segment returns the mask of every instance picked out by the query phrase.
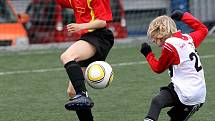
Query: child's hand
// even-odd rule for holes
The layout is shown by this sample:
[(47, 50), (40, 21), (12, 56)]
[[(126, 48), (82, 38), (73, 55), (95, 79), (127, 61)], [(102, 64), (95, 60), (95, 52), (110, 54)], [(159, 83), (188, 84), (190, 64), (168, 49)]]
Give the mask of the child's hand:
[(77, 32), (83, 29), (83, 25), (82, 24), (70, 23), (72, 24), (68, 24), (67, 27), (67, 31), (71, 33)]
[(152, 50), (149, 44), (145, 43), (144, 42), (141, 46), (141, 49), (140, 51), (146, 58), (147, 56)]
[(175, 10), (170, 16), (171, 18), (176, 20), (180, 21), (184, 13), (183, 11), (179, 10)]

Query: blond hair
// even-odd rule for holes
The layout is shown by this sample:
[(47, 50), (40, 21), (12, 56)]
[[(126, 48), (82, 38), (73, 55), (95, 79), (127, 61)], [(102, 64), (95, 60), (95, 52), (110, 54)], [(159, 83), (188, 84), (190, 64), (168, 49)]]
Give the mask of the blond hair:
[(157, 35), (158, 34), (162, 35), (164, 37), (172, 34), (177, 32), (177, 30), (175, 22), (169, 17), (165, 15), (161, 16), (160, 16), (154, 19), (149, 25), (149, 27), (147, 33), (148, 37), (153, 38), (153, 36)]

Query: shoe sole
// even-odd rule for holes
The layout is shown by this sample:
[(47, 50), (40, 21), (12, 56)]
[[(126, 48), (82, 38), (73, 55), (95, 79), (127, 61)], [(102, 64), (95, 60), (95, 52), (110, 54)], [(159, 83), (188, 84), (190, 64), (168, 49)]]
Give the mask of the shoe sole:
[(94, 105), (93, 103), (91, 104), (66, 104), (65, 107), (66, 109), (70, 111), (70, 110), (74, 111), (77, 110), (87, 109), (91, 109)]

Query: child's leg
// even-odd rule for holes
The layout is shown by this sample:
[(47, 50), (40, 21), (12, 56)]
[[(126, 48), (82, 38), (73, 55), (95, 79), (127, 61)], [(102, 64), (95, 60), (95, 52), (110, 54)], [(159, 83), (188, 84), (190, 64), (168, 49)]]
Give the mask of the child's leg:
[(166, 90), (161, 90), (159, 94), (152, 99), (151, 105), (148, 113), (145, 119), (147, 121), (147, 120), (152, 121), (157, 121), (161, 110), (162, 108), (169, 107), (173, 105), (174, 101), (170, 92)]
[(65, 108), (69, 110), (77, 110), (85, 108), (91, 108), (94, 104), (87, 94), (87, 90), (85, 86), (85, 80), (81, 67), (78, 62), (89, 59), (90, 58), (96, 53), (96, 50), (94, 46), (89, 43), (85, 41), (79, 40), (68, 48), (61, 56), (61, 60), (64, 65), (65, 68), (67, 73), (76, 93), (76, 96), (70, 102), (65, 105)]
[(76, 110), (76, 113), (79, 119), (79, 121), (95, 121), (93, 120), (93, 116), (91, 110), (92, 109), (84, 109), (80, 110)]
[(195, 112), (199, 110), (199, 109), (202, 105), (203, 104), (198, 104), (193, 106), (189, 106), (182, 104), (177, 104), (179, 105), (175, 106), (168, 111), (168, 114), (170, 117), (171, 118), (170, 121), (187, 121)]
[[(93, 116), (91, 110), (92, 109), (82, 109), (80, 110), (76, 110), (76, 113), (79, 119), (79, 121), (93, 121)], [(67, 92), (69, 97), (72, 98), (76, 95), (76, 93), (72, 84), (70, 83), (72, 82), (69, 82)]]

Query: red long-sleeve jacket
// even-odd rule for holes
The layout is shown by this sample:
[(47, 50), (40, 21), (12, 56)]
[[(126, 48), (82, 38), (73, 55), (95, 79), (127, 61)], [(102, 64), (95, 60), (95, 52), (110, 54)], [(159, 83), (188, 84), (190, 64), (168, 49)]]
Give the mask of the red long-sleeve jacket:
[[(180, 60), (177, 52), (175, 48), (171, 45), (167, 43), (165, 44), (163, 44), (162, 49), (161, 55), (158, 61), (152, 51), (147, 55), (146, 59), (150, 65), (153, 71), (157, 73), (161, 73), (165, 71), (167, 69), (172, 65), (176, 65), (180, 63)], [(192, 37), (195, 47), (197, 48), (200, 44), (205, 38), (207, 35), (208, 31), (207, 27), (194, 17), (189, 13), (187, 12), (185, 12), (182, 17), (181, 21), (182, 21), (192, 28), (195, 31), (188, 34)], [(180, 39), (186, 40), (186, 36), (183, 36), (181, 32), (178, 32), (174, 34), (171, 36), (175, 37), (182, 38)], [(164, 46), (167, 45), (169, 46)]]

